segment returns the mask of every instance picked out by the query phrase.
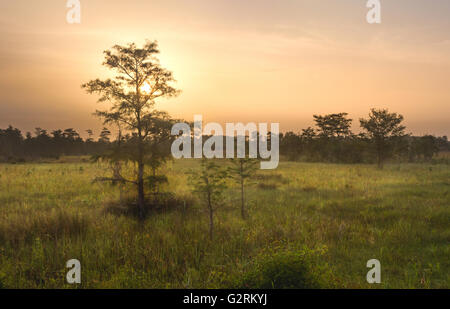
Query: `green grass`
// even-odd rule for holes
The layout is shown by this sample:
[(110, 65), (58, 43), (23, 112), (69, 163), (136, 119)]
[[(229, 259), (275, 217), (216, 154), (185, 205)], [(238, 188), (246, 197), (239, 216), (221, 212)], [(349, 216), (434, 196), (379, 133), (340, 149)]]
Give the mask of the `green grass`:
[[(91, 182), (95, 177), (105, 175), (106, 166), (70, 160), (67, 163), (0, 165), (0, 288), (74, 288), (65, 282), (66, 260), (79, 258), (82, 268), (82, 284), (77, 288), (214, 288), (238, 286), (266, 261), (270, 261), (268, 272), (276, 274), (276, 256), (282, 256), (281, 264), (290, 263), (292, 256), (305, 253), (312, 268), (305, 276), (320, 277), (321, 287), (364, 288), (450, 288), (450, 261), (450, 169), (448, 165), (411, 164), (387, 165), (383, 171), (369, 165), (348, 165), (293, 163), (281, 163), (277, 171), (260, 171), (259, 184), (249, 188), (247, 197), (249, 218), (243, 221), (240, 217), (238, 187), (229, 189), (224, 207), (216, 213), (215, 241), (209, 241), (207, 214), (197, 201), (187, 212), (179, 210), (152, 215), (143, 224), (130, 217), (113, 215), (105, 211), (106, 203), (120, 199), (117, 187)], [(186, 171), (199, 165), (194, 159), (170, 163), (165, 169), (169, 178), (169, 191), (188, 198), (191, 194)], [(381, 285), (369, 285), (366, 281), (366, 262), (373, 257), (381, 261)]]

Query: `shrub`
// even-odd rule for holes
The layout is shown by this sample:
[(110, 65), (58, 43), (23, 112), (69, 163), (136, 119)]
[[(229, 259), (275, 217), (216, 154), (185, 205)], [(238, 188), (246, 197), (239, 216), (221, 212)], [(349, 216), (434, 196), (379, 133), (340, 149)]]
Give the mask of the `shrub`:
[(307, 289), (324, 288), (332, 286), (332, 274), (327, 264), (321, 266), (314, 262), (316, 255), (310, 250), (302, 250), (300, 251), (286, 251), (258, 258), (248, 271), (246, 271), (242, 277), (237, 280), (236, 288), (269, 289)]

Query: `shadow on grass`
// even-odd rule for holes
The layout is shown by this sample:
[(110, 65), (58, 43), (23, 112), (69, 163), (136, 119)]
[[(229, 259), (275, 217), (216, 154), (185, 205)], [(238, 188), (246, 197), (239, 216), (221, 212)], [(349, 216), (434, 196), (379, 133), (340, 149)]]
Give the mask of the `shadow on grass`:
[(194, 204), (194, 200), (188, 196), (177, 196), (171, 193), (158, 193), (146, 198), (144, 210), (142, 215), (136, 198), (132, 197), (129, 197), (120, 201), (111, 201), (106, 204), (104, 211), (106, 213), (118, 216), (123, 216), (130, 217), (135, 219), (144, 220), (149, 217), (157, 214), (175, 212), (173, 211), (186, 212)]

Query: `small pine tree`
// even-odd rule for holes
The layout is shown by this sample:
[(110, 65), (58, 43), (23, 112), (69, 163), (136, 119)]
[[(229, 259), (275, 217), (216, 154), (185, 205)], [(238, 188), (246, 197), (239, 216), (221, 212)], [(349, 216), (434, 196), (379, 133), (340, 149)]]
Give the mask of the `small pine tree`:
[(200, 171), (191, 172), (190, 180), (193, 186), (193, 192), (199, 195), (201, 199), (207, 208), (209, 216), (209, 235), (211, 240), (213, 239), (214, 219), (214, 211), (223, 203), (223, 193), (227, 186), (226, 185), (227, 174), (226, 170), (217, 165), (214, 161), (203, 159), (201, 163)]
[(254, 175), (257, 170), (257, 165), (259, 162), (258, 160), (249, 158), (240, 158), (238, 159), (231, 159), (232, 166), (228, 168), (228, 172), (229, 176), (239, 183), (241, 191), (241, 215), (244, 220), (246, 218), (245, 205), (245, 195), (244, 193), (246, 181)]

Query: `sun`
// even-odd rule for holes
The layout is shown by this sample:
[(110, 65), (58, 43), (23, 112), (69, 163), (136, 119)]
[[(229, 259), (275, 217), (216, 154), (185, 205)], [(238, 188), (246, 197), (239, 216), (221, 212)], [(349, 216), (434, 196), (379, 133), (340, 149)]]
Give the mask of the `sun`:
[(151, 86), (147, 83), (149, 82), (145, 82), (140, 88), (141, 91), (146, 94), (150, 94), (151, 92)]

